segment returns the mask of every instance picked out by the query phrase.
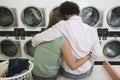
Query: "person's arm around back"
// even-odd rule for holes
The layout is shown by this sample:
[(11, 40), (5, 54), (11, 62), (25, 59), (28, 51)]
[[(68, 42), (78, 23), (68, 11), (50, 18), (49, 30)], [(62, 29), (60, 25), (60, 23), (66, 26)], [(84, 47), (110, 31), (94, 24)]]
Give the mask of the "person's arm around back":
[(71, 48), (70, 44), (68, 40), (66, 40), (62, 46), (61, 50), (62, 50), (63, 57), (69, 67), (73, 70), (77, 69), (78, 68), (91, 58), (90, 54), (84, 57), (83, 58), (76, 61), (74, 60), (72, 55)]

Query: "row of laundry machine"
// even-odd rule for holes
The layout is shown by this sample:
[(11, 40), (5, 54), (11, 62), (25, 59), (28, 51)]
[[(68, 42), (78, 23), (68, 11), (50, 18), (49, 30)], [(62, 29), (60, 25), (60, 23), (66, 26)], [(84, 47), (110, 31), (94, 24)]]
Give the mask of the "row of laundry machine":
[(12, 1), (5, 0), (1, 0), (0, 3), (0, 60), (6, 60), (14, 58), (24, 58), (33, 59), (34, 53), (34, 47), (32, 47), (31, 42), (32, 39), (35, 34), (41, 31), (41, 27), (42, 28), (46, 27), (45, 6), (45, 1), (38, 0), (36, 1), (31, 0), (29, 1), (11, 0)]
[[(33, 59), (34, 53), (34, 47), (32, 47), (31, 42), (32, 39), (35, 34), (40, 32), (42, 28), (46, 28), (49, 21), (50, 14), (51, 14), (53, 9), (60, 5), (61, 3), (65, 1), (66, 0), (58, 0), (57, 2), (54, 0), (43, 0), (45, 1), (39, 0), (29, 0), (24, 1), (16, 0), (9, 0), (11, 1), (5, 0), (1, 0), (0, 3), (0, 60), (4, 60), (19, 57)], [(107, 0), (101, 1), (103, 0), (98, 0), (97, 2), (94, 0), (68, 0), (71, 1), (75, 2), (79, 5), (80, 9), (80, 15), (84, 23), (85, 23), (97, 29), (98, 31), (99, 40), (103, 51), (103, 58), (98, 60), (101, 60), (99, 61), (106, 59), (110, 61), (120, 61), (120, 1), (118, 0)]]

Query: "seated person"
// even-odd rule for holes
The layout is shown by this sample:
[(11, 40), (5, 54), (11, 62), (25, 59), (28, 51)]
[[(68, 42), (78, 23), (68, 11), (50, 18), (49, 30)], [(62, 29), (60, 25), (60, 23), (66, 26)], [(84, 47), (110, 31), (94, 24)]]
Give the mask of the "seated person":
[[(68, 40), (64, 37), (60, 37), (54, 40), (41, 43), (40, 44), (36, 46), (35, 50), (34, 61), (34, 67), (32, 71), (33, 73), (33, 79), (36, 80), (56, 80), (57, 76), (58, 78), (59, 73), (62, 60), (62, 54), (63, 56), (63, 57), (70, 68), (74, 70), (75, 69), (79, 67), (85, 63), (86, 61), (90, 60), (90, 56), (91, 58), (90, 54), (81, 59), (80, 59), (76, 61), (74, 61), (71, 51), (71, 47)], [(63, 20), (64, 18), (60, 12), (59, 13), (58, 8), (57, 8), (53, 11), (53, 15), (51, 17), (49, 22), (53, 22), (51, 23), (49, 23), (49, 27), (53, 25), (60, 20)], [(56, 17), (60, 16), (59, 17), (59, 18)], [(54, 21), (51, 21), (52, 20)]]

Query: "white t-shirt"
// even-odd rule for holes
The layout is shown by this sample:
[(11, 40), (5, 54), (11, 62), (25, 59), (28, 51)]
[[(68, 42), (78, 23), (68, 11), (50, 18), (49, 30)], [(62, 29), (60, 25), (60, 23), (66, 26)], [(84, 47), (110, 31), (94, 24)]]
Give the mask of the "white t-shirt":
[[(80, 17), (81, 16), (72, 16), (69, 20), (63, 21), (65, 20), (60, 21), (52, 27), (49, 29), (41, 33), (39, 33), (33, 37), (32, 44), (34, 47), (41, 43), (41, 42), (50, 41), (62, 36), (65, 36), (69, 41), (71, 45), (72, 49), (71, 49), (73, 56), (75, 60), (80, 59), (83, 57), (84, 57), (89, 54), (90, 50), (93, 54), (92, 53), (92, 58), (96, 59), (100, 57), (102, 55), (100, 43), (99, 45), (99, 39), (97, 34), (97, 30), (96, 29), (91, 27), (84, 23), (82, 21)], [(92, 64), (90, 60), (86, 62), (81, 66), (77, 69), (75, 70), (71, 70), (65, 62), (64, 60), (63, 65), (63, 67), (65, 68), (65, 72), (66, 71), (73, 74), (73, 73), (76, 74), (80, 74), (85, 72), (91, 68)]]

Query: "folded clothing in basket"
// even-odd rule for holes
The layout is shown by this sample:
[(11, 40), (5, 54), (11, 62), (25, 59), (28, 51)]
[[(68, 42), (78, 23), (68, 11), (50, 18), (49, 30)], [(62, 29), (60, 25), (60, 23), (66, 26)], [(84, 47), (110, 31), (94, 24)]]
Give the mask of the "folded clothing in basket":
[(29, 68), (29, 66), (28, 59), (21, 59), (17, 58), (15, 59), (11, 59), (9, 60), (8, 71), (8, 75), (7, 73), (6, 77), (10, 77), (15, 75), (16, 74), (20, 73), (25, 70), (28, 70)]

